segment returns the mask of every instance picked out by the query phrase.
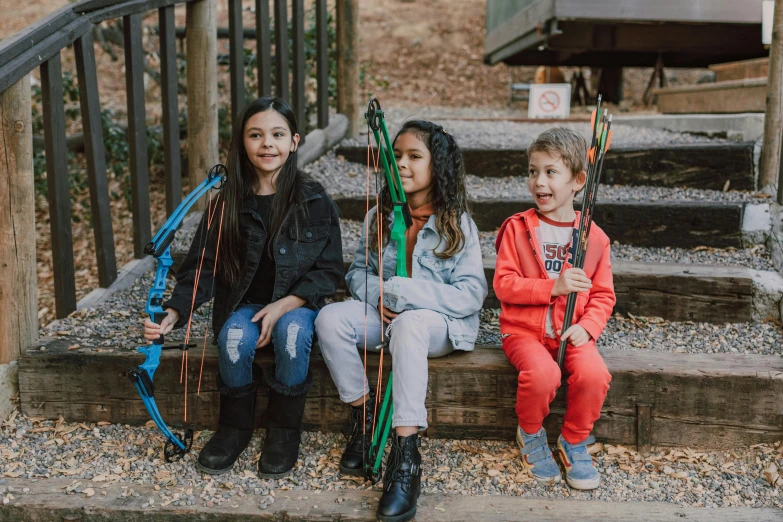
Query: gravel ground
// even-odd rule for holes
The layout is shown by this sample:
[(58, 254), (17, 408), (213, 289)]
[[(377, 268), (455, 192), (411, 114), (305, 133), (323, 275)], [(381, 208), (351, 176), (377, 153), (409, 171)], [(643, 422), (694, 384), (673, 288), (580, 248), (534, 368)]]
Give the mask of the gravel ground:
[[(722, 201), (745, 202), (765, 202), (769, 200), (769, 195), (751, 192), (731, 191), (724, 192), (713, 190), (639, 186), (601, 185), (598, 195), (600, 201)], [(332, 151), (305, 167), (306, 171), (321, 182), (332, 197), (364, 196), (366, 192), (366, 165), (348, 161), (337, 155)], [(525, 179), (518, 177), (493, 178), (468, 175), (466, 179), (467, 192), (472, 199), (532, 199)], [(371, 176), (371, 192), (375, 191), (375, 176)]]
[[(338, 462), (344, 443), (342, 435), (313, 432), (304, 432), (299, 461), (289, 477), (278, 480), (263, 480), (256, 476), (256, 465), (263, 439), (262, 431), (252, 441), (230, 473), (215, 477), (200, 474), (193, 465), (198, 453), (211, 435), (210, 431), (197, 433), (192, 452), (179, 462), (167, 463), (162, 460), (162, 440), (156, 428), (107, 424), (80, 424), (23, 417), (14, 413), (0, 430), (0, 477), (41, 479), (52, 477), (69, 477), (73, 482), (62, 494), (90, 496), (107, 493), (101, 487), (111, 484), (128, 485), (122, 496), (140, 496), (133, 491), (133, 484), (154, 484), (157, 494), (147, 499), (146, 507), (165, 505), (185, 506), (198, 504), (211, 507), (231, 502), (234, 497), (256, 498), (262, 510), (275, 502), (274, 489), (289, 491), (307, 501), (310, 494), (316, 503), (320, 490), (368, 490), (379, 486), (339, 475)], [(761, 445), (724, 452), (698, 452), (685, 448), (667, 448), (644, 457), (630, 448), (598, 443), (590, 448), (601, 475), (601, 487), (588, 493), (571, 490), (566, 485), (540, 486), (523, 471), (518, 450), (513, 442), (446, 440), (422, 438), (423, 468), (423, 492), (468, 495), (504, 494), (526, 497), (615, 501), (663, 501), (685, 506), (708, 507), (748, 506), (759, 507), (783, 507), (783, 481), (780, 470), (783, 466), (783, 444)], [(0, 497), (5, 505), (26, 492), (20, 491), (7, 492), (6, 479), (0, 478)]]
[[(657, 248), (623, 245), (616, 242), (612, 247), (612, 255), (613, 259), (630, 261), (697, 264), (741, 266), (758, 270), (775, 270), (770, 254), (765, 245), (756, 245), (751, 248), (741, 249), (730, 248), (724, 249), (705, 247), (697, 247), (693, 249), (671, 248)], [(348, 259), (352, 259), (361, 232), (362, 222), (349, 220), (341, 220), (344, 256)], [(495, 244), (498, 230), (490, 232), (480, 232), (480, 238), (482, 253), (485, 258), (492, 258), (496, 257)]]
[[(711, 324), (713, 323), (668, 321), (655, 317), (640, 317), (615, 314), (609, 321), (598, 341), (599, 348), (630, 350), (659, 351), (679, 353), (729, 353), (775, 355), (783, 356), (783, 331), (779, 323), (772, 322)], [(486, 309), (481, 311), (481, 320), (478, 344), (497, 344), (501, 343), (498, 318), (500, 309)]]

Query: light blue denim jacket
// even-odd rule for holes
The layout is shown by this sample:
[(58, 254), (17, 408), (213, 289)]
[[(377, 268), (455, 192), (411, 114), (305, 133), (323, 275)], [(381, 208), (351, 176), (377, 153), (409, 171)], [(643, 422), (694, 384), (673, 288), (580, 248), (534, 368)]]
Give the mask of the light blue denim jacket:
[[(420, 232), (412, 255), (412, 272), (409, 278), (395, 276), (397, 243), (390, 239), (384, 250), (383, 290), (384, 294), (384, 306), (394, 312), (416, 309), (428, 309), (440, 313), (447, 322), (449, 339), (456, 350), (473, 350), (479, 329), (479, 314), (488, 291), (483, 265), (478, 229), (467, 213), (461, 217), (461, 228), (465, 236), (465, 245), (454, 257), (445, 260), (439, 259), (433, 252), (445, 250), (445, 241), (441, 241), (435, 226), (436, 216), (431, 216)], [(366, 259), (365, 252), (367, 224), (375, 213), (375, 207), (368, 212), (362, 227), (362, 235), (352, 263), (346, 275), (347, 285), (353, 297), (377, 307), (380, 295), (380, 283), (377, 253), (370, 252), (369, 267), (365, 267)], [(391, 214), (388, 219), (393, 222)]]

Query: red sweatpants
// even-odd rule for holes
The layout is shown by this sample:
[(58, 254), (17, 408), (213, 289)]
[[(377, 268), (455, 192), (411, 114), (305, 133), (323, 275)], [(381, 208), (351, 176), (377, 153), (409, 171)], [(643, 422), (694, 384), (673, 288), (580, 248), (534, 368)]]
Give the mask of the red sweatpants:
[[(542, 426), (544, 418), (550, 413), (549, 405), (554, 399), (561, 382), (561, 372), (556, 361), (559, 342), (555, 339), (545, 338), (544, 345), (534, 336), (514, 334), (505, 337), (501, 343), (507, 358), (519, 372), (516, 407), (519, 425), (526, 433), (535, 434)], [(564, 368), (568, 376), (568, 388), (562, 434), (567, 443), (577, 444), (589, 436), (595, 422), (598, 418), (612, 378), (593, 340), (592, 340), (579, 347), (568, 346), (564, 361)]]

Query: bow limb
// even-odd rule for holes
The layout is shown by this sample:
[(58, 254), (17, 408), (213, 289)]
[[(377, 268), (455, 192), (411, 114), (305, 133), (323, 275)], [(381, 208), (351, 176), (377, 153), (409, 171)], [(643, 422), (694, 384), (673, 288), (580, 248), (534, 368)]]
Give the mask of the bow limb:
[[(179, 205), (149, 243), (145, 247), (145, 253), (154, 257), (158, 261), (153, 285), (148, 294), (145, 310), (153, 322), (160, 324), (167, 314), (162, 308), (163, 294), (166, 289), (166, 277), (173, 262), (170, 252), (170, 245), (185, 216), (192, 206), (205, 194), (211, 190), (221, 188), (226, 178), (226, 168), (222, 165), (217, 165), (210, 170), (206, 179), (195, 188)], [(193, 440), (193, 431), (189, 428), (184, 434), (175, 435), (163, 420), (154, 398), (154, 375), (160, 363), (162, 350), (177, 349), (187, 351), (191, 345), (185, 344), (164, 347), (164, 336), (161, 336), (150, 345), (138, 347), (138, 352), (145, 356), (144, 362), (137, 367), (129, 371), (129, 378), (134, 384), (151, 418), (166, 439), (163, 453), (167, 462), (181, 457), (189, 451)]]

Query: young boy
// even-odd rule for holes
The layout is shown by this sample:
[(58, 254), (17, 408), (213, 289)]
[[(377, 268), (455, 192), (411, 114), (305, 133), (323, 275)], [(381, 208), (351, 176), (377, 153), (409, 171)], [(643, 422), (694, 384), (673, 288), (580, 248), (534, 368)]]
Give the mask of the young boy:
[[(583, 270), (571, 266), (571, 245), (578, 217), (574, 209), (574, 197), (586, 184), (586, 142), (582, 136), (568, 129), (554, 128), (543, 133), (529, 146), (529, 187), (537, 207), (508, 218), (500, 229), (496, 245), (498, 255), (493, 287), (501, 303), (500, 325), (503, 351), (519, 372), (516, 408), (518, 423), (516, 438), (526, 467), (539, 482), (553, 484), (560, 481), (560, 471), (547, 444), (547, 436), (542, 424), (561, 381), (561, 371), (556, 362), (560, 338), (569, 340), (563, 368), (568, 377), (568, 389), (563, 427), (557, 446), (560, 459), (565, 466), (567, 483), (575, 489), (593, 489), (599, 486), (599, 477), (586, 448), (595, 440), (589, 435), (600, 414), (611, 377), (595, 343), (611, 315), (615, 302), (610, 259), (610, 242), (605, 233), (593, 223), (590, 232)], [(572, 326), (562, 333), (567, 296), (570, 292), (578, 292)]]

